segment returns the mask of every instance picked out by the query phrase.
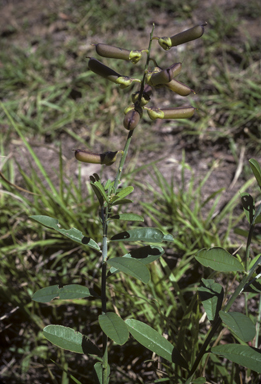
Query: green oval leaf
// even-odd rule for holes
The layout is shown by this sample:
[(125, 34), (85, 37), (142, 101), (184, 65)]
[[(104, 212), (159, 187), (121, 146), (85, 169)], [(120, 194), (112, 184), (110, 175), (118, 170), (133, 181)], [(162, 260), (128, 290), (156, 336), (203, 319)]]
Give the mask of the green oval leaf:
[(146, 324), (137, 320), (133, 319), (126, 319), (125, 322), (129, 329), (129, 331), (136, 340), (145, 347), (151, 351), (164, 358), (168, 361), (172, 362), (185, 368), (188, 368), (187, 362), (185, 360), (178, 351), (172, 344), (156, 331), (152, 328)]
[(261, 169), (259, 163), (254, 159), (250, 159), (249, 161), (251, 169), (253, 173), (260, 188), (261, 188)]
[[(129, 253), (124, 255), (123, 257), (126, 258), (132, 258), (141, 262), (146, 265), (156, 260), (164, 253), (164, 249), (162, 247), (149, 245), (147, 246), (141, 247), (133, 250)], [(118, 271), (118, 270), (112, 267), (110, 270), (110, 273), (114, 273)]]
[[(95, 384), (104, 384), (103, 379), (103, 364), (100, 362), (96, 362), (94, 366), (94, 376)], [(106, 384), (109, 384), (110, 378), (110, 367), (111, 366), (107, 365), (107, 377)]]
[(198, 290), (200, 299), (202, 302), (204, 309), (206, 312), (207, 316), (210, 321), (213, 321), (218, 314), (218, 313), (221, 308), (223, 300), (224, 293), (223, 288), (222, 286), (211, 279), (202, 279), (203, 286), (199, 287)]
[(83, 353), (82, 344), (83, 336), (80, 332), (76, 332), (76, 331), (70, 328), (59, 325), (48, 325), (43, 329), (43, 333), (46, 338), (53, 344), (63, 349), (71, 351), (77, 353)]
[(49, 302), (55, 298), (60, 298), (61, 300), (72, 299), (78, 299), (86, 297), (94, 296), (99, 297), (97, 293), (94, 291), (84, 286), (79, 285), (75, 284), (70, 284), (72, 285), (67, 285), (61, 288), (57, 285), (46, 287), (41, 289), (34, 293), (33, 297), (32, 295), (32, 300), (44, 303)]
[(223, 323), (230, 329), (232, 333), (236, 335), (237, 337), (245, 342), (251, 341), (255, 336), (256, 332), (255, 327), (253, 323), (250, 319), (250, 318), (243, 314), (238, 312), (228, 312), (220, 311), (219, 314), (221, 318)]
[(101, 328), (106, 335), (116, 343), (120, 345), (121, 345), (125, 344), (128, 339), (129, 335), (128, 327), (127, 327), (125, 323), (116, 313), (112, 312), (108, 312), (105, 314), (103, 314), (98, 317)]
[(40, 302), (44, 303), (49, 302), (55, 298), (59, 297), (59, 293), (60, 289), (58, 285), (54, 285), (52, 286), (46, 287), (39, 290), (33, 294), (32, 299), (33, 301)]
[(165, 234), (161, 231), (159, 229), (153, 228), (146, 228), (143, 227), (139, 228), (123, 232), (113, 236), (110, 241), (143, 241), (153, 243), (160, 243), (164, 241), (173, 241), (173, 237), (169, 234)]
[(141, 281), (146, 284), (150, 281), (150, 273), (147, 267), (141, 262), (135, 259), (130, 258), (126, 258), (118, 257), (117, 258), (113, 258), (108, 260), (107, 263), (111, 266), (118, 270), (127, 274)]
[(228, 272), (243, 271), (243, 267), (239, 261), (225, 250), (219, 247), (214, 247), (207, 250), (203, 249), (198, 252), (195, 257), (197, 261), (201, 263), (203, 266), (212, 268), (213, 270), (221, 272)]
[(118, 190), (115, 196), (113, 196), (112, 200), (113, 202), (113, 199), (122, 199), (129, 195), (129, 194), (133, 192), (134, 188), (135, 187), (129, 186), (128, 187)]
[(141, 216), (137, 214), (129, 213), (125, 213), (123, 214), (119, 214), (111, 216), (110, 215), (110, 219), (118, 220), (131, 221), (135, 221), (144, 222), (144, 218)]
[(78, 230), (74, 228), (72, 228), (68, 230), (62, 229), (60, 225), (58, 220), (50, 217), (49, 216), (39, 215), (34, 215), (29, 217), (31, 218), (31, 219), (47, 227), (55, 230), (65, 236), (69, 238), (73, 241), (81, 244), (87, 245), (92, 248), (101, 252), (101, 250), (99, 246), (95, 241), (90, 238), (85, 236)]
[(250, 347), (245, 345), (233, 344), (228, 344), (224, 345), (220, 345), (212, 348), (211, 352), (217, 355), (221, 355), (231, 361), (248, 368), (258, 373), (261, 373), (261, 351)]

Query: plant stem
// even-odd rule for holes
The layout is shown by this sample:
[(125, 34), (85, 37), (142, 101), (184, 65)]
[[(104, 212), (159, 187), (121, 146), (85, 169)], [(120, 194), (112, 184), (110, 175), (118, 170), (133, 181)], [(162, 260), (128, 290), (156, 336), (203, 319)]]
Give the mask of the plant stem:
[[(102, 276), (101, 289), (102, 309), (102, 314), (105, 315), (106, 313), (106, 271), (107, 249), (107, 224), (108, 212), (108, 208), (103, 206), (101, 210), (101, 214), (103, 226), (103, 233), (102, 256)], [(108, 339), (107, 335), (103, 332), (103, 367), (102, 382), (103, 384), (107, 384), (108, 370), (108, 349), (107, 345), (108, 343)]]

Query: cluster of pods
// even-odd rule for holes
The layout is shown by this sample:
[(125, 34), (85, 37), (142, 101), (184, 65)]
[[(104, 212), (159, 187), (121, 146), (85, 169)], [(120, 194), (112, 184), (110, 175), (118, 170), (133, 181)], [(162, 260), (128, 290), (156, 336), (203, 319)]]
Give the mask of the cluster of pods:
[[(151, 120), (160, 119), (178, 119), (189, 118), (193, 116), (195, 108), (191, 107), (165, 108), (153, 108), (147, 107), (153, 88), (165, 87), (182, 96), (186, 96), (195, 92), (189, 87), (175, 79), (181, 71), (182, 63), (176, 63), (165, 69), (155, 66), (152, 71), (147, 70), (145, 76), (145, 83), (142, 84), (142, 90), (132, 94), (132, 105), (126, 108), (123, 124), (127, 130), (134, 130), (138, 124), (144, 110), (146, 110)], [(125, 88), (136, 82), (141, 84), (141, 80), (121, 75), (91, 56), (88, 62), (88, 66), (91, 71), (121, 86), (121, 88)], [(170, 37), (153, 37), (152, 39), (157, 41), (164, 50), (168, 50), (173, 47), (199, 38), (203, 35), (206, 22)], [(95, 45), (96, 51), (102, 57), (125, 60), (130, 61), (135, 64), (141, 59), (143, 52), (148, 53), (148, 50), (134, 50), (132, 51), (100, 43)], [(81, 150), (75, 150), (75, 156), (79, 161), (109, 165), (111, 165), (116, 159), (118, 152), (107, 152), (100, 155)]]

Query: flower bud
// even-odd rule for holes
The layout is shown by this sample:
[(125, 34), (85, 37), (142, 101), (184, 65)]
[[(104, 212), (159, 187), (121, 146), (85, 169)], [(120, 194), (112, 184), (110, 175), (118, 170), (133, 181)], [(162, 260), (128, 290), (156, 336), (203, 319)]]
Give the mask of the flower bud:
[(111, 58), (126, 60), (131, 61), (135, 64), (140, 60), (142, 54), (142, 50), (137, 50), (131, 51), (124, 49), (100, 43), (95, 45), (96, 47), (96, 51), (99, 55), (104, 57)]
[(188, 118), (192, 117), (195, 111), (195, 108), (191, 107), (179, 107), (177, 108), (160, 108), (162, 109), (155, 108), (147, 109), (148, 114), (152, 121), (158, 118), (161, 119), (179, 119)]
[(123, 153), (122, 151), (110, 152), (106, 152), (102, 154), (98, 154), (90, 152), (85, 150), (77, 149), (75, 152), (75, 156), (78, 161), (89, 163), (100, 164), (110, 165), (114, 163), (116, 160), (118, 152), (119, 153)]
[(171, 37), (163, 37), (158, 39), (158, 43), (160, 44), (163, 49), (168, 50), (172, 47), (175, 46), (194, 40), (201, 37), (202, 36), (204, 32), (204, 26), (208, 25), (206, 23), (201, 24), (203, 25), (198, 25)]
[(166, 69), (162, 70), (158, 67), (156, 67), (152, 73), (148, 73), (146, 76), (146, 80), (149, 85), (153, 86), (162, 85), (168, 83), (176, 76), (180, 73), (182, 67), (182, 63), (175, 63), (170, 67)]
[(166, 87), (178, 94), (182, 96), (187, 96), (191, 93), (193, 92), (195, 95), (195, 91), (190, 88), (184, 84), (174, 79), (173, 78), (170, 82), (164, 85)]
[(126, 114), (124, 118), (123, 124), (126, 129), (129, 130), (134, 130), (138, 124), (140, 119), (140, 113), (134, 109), (130, 109)]
[(140, 82), (140, 80), (138, 79), (134, 79), (127, 77), (122, 76), (113, 70), (94, 58), (90, 57), (88, 64), (90, 70), (99, 75), (117, 84), (120, 84), (121, 88), (124, 88), (132, 84), (132, 82)]

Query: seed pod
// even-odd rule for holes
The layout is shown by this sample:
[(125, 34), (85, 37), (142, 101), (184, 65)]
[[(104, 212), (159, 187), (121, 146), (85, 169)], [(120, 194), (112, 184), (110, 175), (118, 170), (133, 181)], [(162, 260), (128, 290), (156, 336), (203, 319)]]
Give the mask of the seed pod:
[(89, 69), (95, 73), (114, 82), (116, 81), (119, 76), (120, 78), (120, 74), (119, 74), (96, 59), (91, 57), (89, 60), (88, 65)]
[(124, 49), (100, 43), (95, 45), (96, 47), (96, 52), (101, 56), (109, 58), (113, 58), (131, 61), (135, 64), (140, 60), (142, 54), (142, 50), (137, 50), (131, 51)]
[(173, 78), (170, 82), (164, 85), (166, 87), (178, 94), (182, 96), (188, 96), (191, 92), (195, 93), (196, 92), (184, 84), (174, 79)]
[(177, 108), (164, 108), (158, 109), (154, 108), (150, 109), (147, 110), (149, 117), (153, 120), (158, 119), (156, 118), (165, 119), (179, 119), (188, 118), (192, 117), (195, 111), (195, 108), (191, 107), (179, 107)]
[(138, 124), (140, 119), (140, 113), (134, 109), (132, 109), (127, 112), (124, 118), (123, 124), (126, 129), (130, 131), (130, 130), (134, 130)]
[(171, 37), (163, 37), (158, 39), (158, 43), (160, 44), (163, 49), (168, 50), (172, 47), (175, 46), (194, 40), (201, 37), (202, 36), (204, 32), (204, 28), (207, 24), (208, 23), (203, 23), (203, 24), (195, 26), (189, 29)]
[(175, 63), (170, 67), (166, 69), (162, 70), (158, 67), (156, 67), (154, 71), (150, 74), (148, 73), (146, 77), (146, 80), (149, 85), (154, 86), (166, 84), (168, 83), (175, 77), (180, 73), (182, 67), (182, 63)]
[(127, 77), (122, 76), (113, 70), (94, 58), (90, 57), (88, 64), (90, 70), (99, 75), (117, 84), (120, 84), (122, 89), (132, 84), (132, 82), (140, 82), (140, 80), (138, 79), (134, 79)]
[(98, 154), (90, 152), (85, 150), (77, 149), (75, 152), (75, 156), (78, 161), (89, 163), (98, 164), (103, 164), (107, 165), (107, 166), (112, 164), (116, 161), (117, 155), (118, 153), (122, 153), (122, 151), (110, 152), (106, 152), (102, 154)]

